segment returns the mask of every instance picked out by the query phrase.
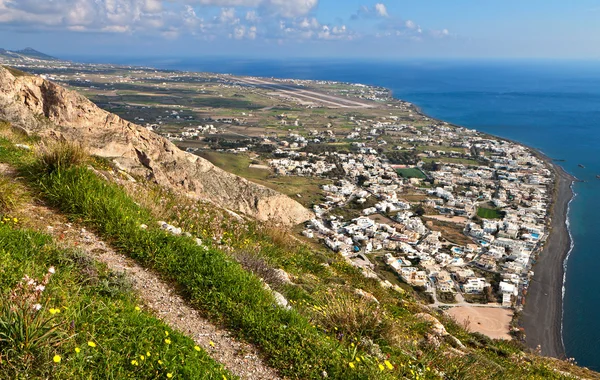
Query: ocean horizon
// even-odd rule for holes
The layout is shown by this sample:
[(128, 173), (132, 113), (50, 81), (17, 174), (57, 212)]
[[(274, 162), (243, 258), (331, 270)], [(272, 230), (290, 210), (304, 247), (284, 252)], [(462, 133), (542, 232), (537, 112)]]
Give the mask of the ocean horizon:
[(600, 264), (595, 235), (597, 228), (595, 221), (600, 212), (600, 164), (598, 156), (600, 144), (600, 66), (591, 61), (561, 61), (533, 60), (526, 61), (458, 60), (447, 61), (435, 60), (381, 61), (326, 59), (259, 60), (228, 57), (204, 58), (138, 58), (106, 57), (101, 60), (91, 57), (65, 57), (80, 61), (135, 65), (187, 71), (202, 71), (266, 77), (340, 81), (385, 87), (391, 89), (395, 97), (413, 103), (429, 116), (519, 142), (541, 151), (581, 181), (574, 184), (573, 189), (576, 195), (570, 204), (568, 223), (572, 239), (572, 248), (567, 263), (564, 285), (563, 320), (563, 339), (567, 357), (574, 357), (577, 363), (595, 370), (600, 370), (600, 322), (596, 317), (600, 312), (600, 278), (597, 274)]

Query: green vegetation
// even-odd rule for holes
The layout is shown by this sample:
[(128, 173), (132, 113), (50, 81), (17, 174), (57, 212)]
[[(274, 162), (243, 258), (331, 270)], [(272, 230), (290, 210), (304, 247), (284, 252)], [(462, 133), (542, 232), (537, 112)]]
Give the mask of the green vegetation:
[[(142, 209), (119, 188), (102, 181), (91, 172), (84, 168), (74, 167), (43, 174), (39, 179), (39, 186), (49, 201), (73, 217), (83, 219), (130, 256), (161, 273), (181, 286), (194, 304), (200, 308), (208, 315), (236, 331), (243, 337), (259, 345), (268, 357), (269, 362), (287, 376), (306, 378), (317, 378), (323, 370), (338, 378), (352, 376), (348, 373), (347, 358), (337, 342), (323, 335), (295, 311), (290, 311), (277, 307), (271, 294), (264, 289), (259, 279), (244, 270), (221, 251), (198, 246), (192, 239), (172, 236), (159, 229), (142, 230), (139, 226), (143, 223), (155, 225), (147, 210)], [(368, 368), (364, 367), (359, 373), (368, 372)]]
[(406, 178), (415, 178), (424, 179), (427, 177), (426, 176), (422, 171), (417, 168), (405, 168), (403, 169), (396, 169), (396, 171), (401, 177)]
[[(208, 160), (216, 166), (224, 170), (287, 195), (295, 199), (304, 205), (308, 207), (321, 201), (323, 193), (321, 187), (323, 184), (330, 183), (328, 180), (309, 177), (289, 176), (274, 176), (270, 169), (250, 168), (252, 161), (248, 155), (244, 154), (225, 153), (210, 151), (205, 151), (198, 154), (202, 157)], [(296, 197), (300, 194), (300, 198)]]
[(214, 361), (190, 339), (173, 330), (139, 307), (136, 299), (129, 290), (128, 282), (80, 253), (56, 248), (49, 236), (26, 230), (20, 229), (20, 220), (5, 217), (0, 225), (0, 296), (3, 300), (0, 307), (0, 379), (46, 378), (70, 379), (93, 378), (121, 379), (126, 378), (149, 379), (171, 377), (176, 378), (221, 379), (232, 376)]
[(498, 209), (492, 209), (483, 207), (479, 207), (477, 211), (477, 215), (481, 218), (488, 219), (502, 219), (504, 216), (504, 212)]

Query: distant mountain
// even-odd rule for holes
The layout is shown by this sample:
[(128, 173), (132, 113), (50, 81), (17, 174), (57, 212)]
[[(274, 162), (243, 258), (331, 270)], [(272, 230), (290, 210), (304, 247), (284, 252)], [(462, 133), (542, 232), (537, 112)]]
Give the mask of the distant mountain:
[(24, 49), (15, 51), (5, 50), (7, 49), (0, 48), (0, 58), (4, 58), (17, 59), (19, 58), (24, 59), (34, 59), (52, 61), (59, 60), (56, 58), (40, 52), (30, 47)]

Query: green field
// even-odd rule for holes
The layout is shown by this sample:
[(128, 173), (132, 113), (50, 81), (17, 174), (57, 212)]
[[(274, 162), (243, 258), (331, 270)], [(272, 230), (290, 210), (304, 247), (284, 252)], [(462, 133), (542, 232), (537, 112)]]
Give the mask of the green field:
[(237, 175), (264, 186), (268, 187), (291, 197), (306, 206), (310, 206), (321, 201), (322, 194), (321, 185), (332, 182), (324, 179), (320, 179), (311, 177), (287, 176), (276, 176), (269, 170), (264, 169), (250, 168), (251, 160), (249, 156), (245, 154), (238, 154), (209, 151), (200, 152), (200, 156), (208, 160), (216, 166), (224, 170)]
[(480, 207), (477, 211), (477, 215), (482, 218), (487, 219), (502, 219), (504, 214), (502, 211), (495, 209), (486, 208)]
[(396, 171), (401, 177), (406, 178), (414, 178), (425, 179), (426, 175), (420, 170), (416, 168), (407, 168), (403, 169), (396, 169)]

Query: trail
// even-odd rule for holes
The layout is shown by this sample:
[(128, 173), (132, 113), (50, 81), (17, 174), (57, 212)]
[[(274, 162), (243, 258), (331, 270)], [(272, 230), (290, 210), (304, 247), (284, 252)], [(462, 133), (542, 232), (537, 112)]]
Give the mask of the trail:
[[(25, 227), (52, 235), (61, 247), (78, 249), (99, 262), (106, 264), (111, 271), (124, 274), (130, 281), (134, 291), (143, 303), (144, 307), (150, 310), (159, 318), (171, 327), (190, 337), (215, 360), (221, 363), (232, 373), (243, 379), (280, 379), (276, 371), (265, 364), (260, 357), (258, 349), (254, 346), (236, 339), (230, 332), (215, 325), (203, 317), (180, 296), (171, 285), (164, 281), (155, 273), (141, 266), (131, 259), (117, 252), (95, 234), (76, 224), (70, 222), (61, 214), (37, 199), (24, 205), (18, 212), (19, 218)], [(12, 169), (7, 165), (0, 163), (0, 176), (7, 176), (21, 182)]]

